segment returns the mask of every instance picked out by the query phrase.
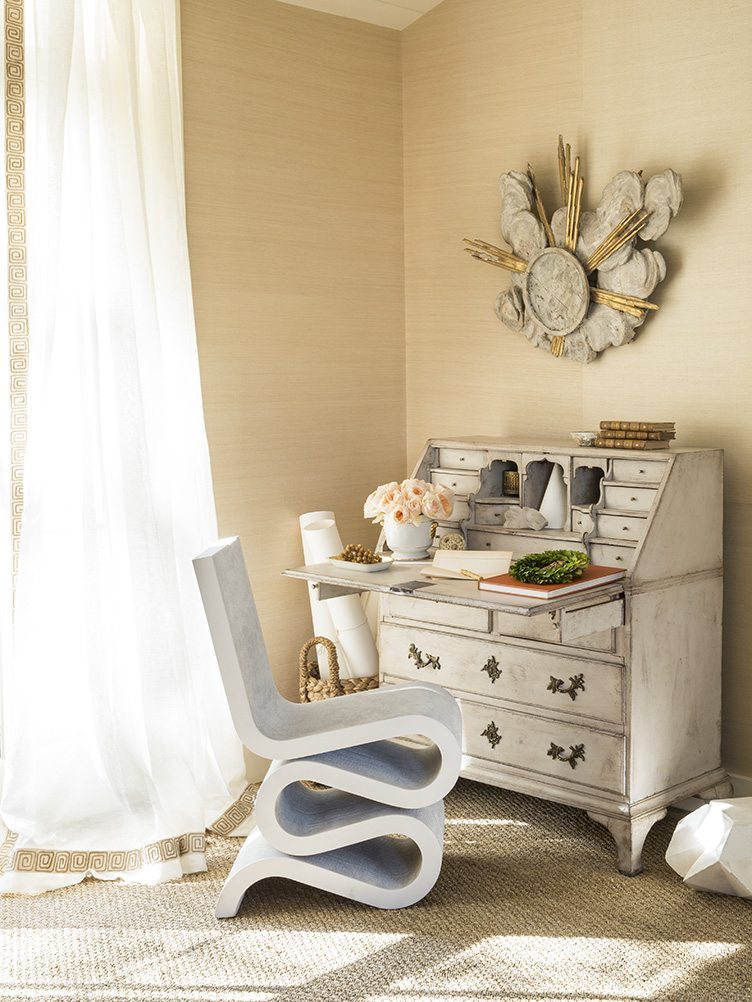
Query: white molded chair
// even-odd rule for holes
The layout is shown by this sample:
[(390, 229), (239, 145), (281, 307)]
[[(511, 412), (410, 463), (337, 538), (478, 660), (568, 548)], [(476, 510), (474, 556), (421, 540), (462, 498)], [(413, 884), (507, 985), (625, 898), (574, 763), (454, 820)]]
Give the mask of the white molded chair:
[[(259, 755), (274, 760), (256, 798), (255, 828), (246, 840), (221, 891), (216, 911), (217, 918), (236, 915), (246, 889), (267, 876), (287, 877), (379, 908), (400, 908), (417, 902), (434, 886), (441, 868), (444, 820), (443, 798), (456, 783), (461, 763), (461, 714), (456, 700), (442, 688), (427, 683), (395, 686), (302, 705), (285, 700), (276, 689), (238, 537), (220, 541), (193, 561), (235, 728), (243, 744)], [(410, 746), (392, 739), (419, 734), (428, 739), (428, 746)], [(331, 787), (321, 792), (303, 785), (303, 779)]]

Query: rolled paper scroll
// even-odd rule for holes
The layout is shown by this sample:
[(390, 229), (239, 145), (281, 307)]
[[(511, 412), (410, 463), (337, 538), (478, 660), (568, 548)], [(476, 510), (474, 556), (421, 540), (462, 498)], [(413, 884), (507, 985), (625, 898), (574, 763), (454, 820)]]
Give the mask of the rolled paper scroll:
[[(322, 601), (318, 598), (314, 585), (309, 583), (309, 596), (315, 635), (328, 637), (336, 644), (341, 677), (348, 678), (374, 676), (378, 671), (378, 655), (372, 632), (368, 624), (360, 597), (355, 594)], [(342, 551), (343, 546), (332, 512), (311, 512), (300, 516), (301, 534), (306, 565), (325, 563), (333, 555)], [(319, 657), (319, 669), (322, 677), (327, 677), (326, 656)]]

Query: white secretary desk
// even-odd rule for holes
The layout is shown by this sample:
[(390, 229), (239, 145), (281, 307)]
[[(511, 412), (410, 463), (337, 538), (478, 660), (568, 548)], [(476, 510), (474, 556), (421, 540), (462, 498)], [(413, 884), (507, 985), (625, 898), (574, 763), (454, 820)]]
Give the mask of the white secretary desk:
[[(621, 873), (639, 873), (644, 838), (671, 803), (695, 795), (707, 798), (728, 795), (732, 790), (720, 759), (722, 588), (722, 451), (677, 448), (642, 453), (551, 445), (517, 445), (486, 438), (429, 440), (412, 476), (452, 486), (457, 499), (452, 519), (440, 525), (439, 533), (462, 532), (470, 549), (510, 549), (515, 555), (552, 548), (586, 550), (593, 562), (626, 569), (624, 581), (545, 603), (478, 591), (469, 583), (444, 581), (404, 593), (405, 582), (421, 577), (414, 562), (375, 574), (323, 565), (285, 572), (317, 583), (320, 599), (365, 590), (381, 592), (379, 623), (380, 684), (385, 686), (422, 677), (446, 687), (460, 699), (464, 721), (463, 776), (584, 809), (591, 818), (607, 827), (615, 839)], [(562, 529), (504, 530), (498, 523), (507, 504), (539, 507), (549, 471), (547, 463), (561, 466), (567, 493), (567, 517)], [(507, 471), (519, 473), (519, 496), (504, 495)]]

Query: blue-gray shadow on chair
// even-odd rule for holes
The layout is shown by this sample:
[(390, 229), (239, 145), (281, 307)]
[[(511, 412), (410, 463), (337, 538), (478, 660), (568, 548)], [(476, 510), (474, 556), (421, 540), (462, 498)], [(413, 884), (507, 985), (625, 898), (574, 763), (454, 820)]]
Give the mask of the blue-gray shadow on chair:
[[(266, 876), (284, 877), (380, 908), (398, 908), (414, 904), (429, 892), (439, 876), (443, 851), (444, 797), (456, 783), (461, 763), (462, 719), (457, 701), (442, 688), (426, 683), (395, 686), (302, 705), (285, 700), (276, 689), (240, 544), (238, 537), (222, 540), (196, 558), (193, 562), (235, 728), (241, 741), (256, 754), (274, 760), (255, 800), (255, 827), (243, 845), (219, 896), (217, 917), (235, 916), (247, 889)], [(395, 740), (420, 734), (426, 741), (420, 745)], [(327, 786), (325, 790), (311, 789), (303, 780)]]

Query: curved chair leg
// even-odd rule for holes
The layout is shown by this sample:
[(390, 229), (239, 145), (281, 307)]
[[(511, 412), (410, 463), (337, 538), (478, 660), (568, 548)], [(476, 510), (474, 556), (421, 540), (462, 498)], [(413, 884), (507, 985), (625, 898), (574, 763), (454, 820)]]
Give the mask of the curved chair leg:
[(282, 852), (269, 843), (257, 828), (248, 836), (221, 891), (216, 910), (218, 919), (236, 915), (246, 891), (260, 880), (272, 876), (288, 878), (372, 906), (384, 909), (396, 909), (414, 904), (426, 895), (434, 885), (440, 872), (443, 846), (444, 804), (440, 803), (412, 812), (402, 812), (392, 808), (392, 832), (403, 833), (402, 828), (409, 828), (408, 837), (399, 839), (384, 834), (328, 851), (304, 856), (295, 856)]

